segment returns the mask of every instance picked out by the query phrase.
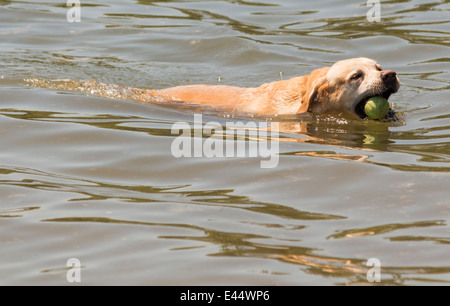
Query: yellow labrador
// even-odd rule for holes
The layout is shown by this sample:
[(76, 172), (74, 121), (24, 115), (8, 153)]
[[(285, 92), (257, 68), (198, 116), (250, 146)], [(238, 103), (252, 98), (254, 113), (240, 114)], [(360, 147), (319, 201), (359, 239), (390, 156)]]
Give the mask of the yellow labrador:
[(264, 84), (256, 88), (245, 88), (221, 85), (192, 85), (175, 87), (152, 92), (153, 95), (161, 97), (165, 100), (173, 100), (219, 107), (233, 108), (237, 111), (262, 115), (291, 114), (308, 112), (319, 113), (338, 113), (345, 112), (355, 114), (362, 118), (366, 117), (363, 109), (365, 101), (369, 98), (375, 96), (382, 96), (387, 99), (400, 88), (400, 83), (396, 73), (391, 70), (383, 70), (377, 62), (368, 58), (354, 58), (337, 62), (330, 67), (326, 67), (314, 70), (311, 74), (294, 78), (287, 80)]
[[(294, 114), (307, 112), (320, 113), (351, 113), (365, 119), (364, 106), (368, 98), (376, 96), (382, 96), (387, 99), (400, 88), (400, 83), (396, 73), (391, 70), (384, 70), (374, 60), (367, 58), (354, 58), (336, 62), (332, 67), (321, 68), (313, 71), (308, 75), (296, 77), (291, 79), (264, 84), (255, 88), (249, 88), (221, 85), (195, 85), (181, 86), (158, 90), (144, 90), (100, 83), (93, 80), (86, 81), (56, 80), (48, 81), (35, 79), (27, 81), (34, 86), (80, 91), (111, 98), (117, 98), (137, 101), (143, 103), (160, 102), (186, 102), (192, 104), (200, 104), (245, 113), (262, 115)], [(396, 119), (391, 111), (386, 117)]]

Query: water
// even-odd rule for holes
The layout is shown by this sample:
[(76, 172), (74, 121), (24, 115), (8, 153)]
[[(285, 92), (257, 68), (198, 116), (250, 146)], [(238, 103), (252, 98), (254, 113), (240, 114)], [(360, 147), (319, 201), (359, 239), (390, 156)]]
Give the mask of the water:
[[(66, 22), (68, 8), (63, 1), (0, 1), (0, 233), (0, 284), (66, 285), (67, 259), (78, 258), (81, 263), (81, 284), (208, 285), (324, 285), (367, 284), (368, 258), (378, 258), (381, 263), (382, 284), (419, 285), (450, 284), (450, 174), (449, 49), (450, 45), (449, 1), (383, 1), (381, 23), (368, 23), (366, 1), (193, 1), (114, 1), (81, 1), (81, 23)], [(22, 80), (30, 78), (88, 80), (147, 89), (202, 83), (252, 87), (267, 82), (301, 75), (339, 60), (359, 56), (373, 57), (385, 68), (397, 71), (403, 86), (390, 100), (403, 119), (399, 125), (334, 116), (291, 116), (270, 119), (281, 123), (279, 166), (268, 170), (260, 167), (261, 158), (174, 158), (169, 148), (176, 137), (170, 133), (174, 122), (193, 122), (195, 109), (143, 104), (64, 90), (30, 87)], [(232, 118), (210, 111), (205, 113), (204, 121), (232, 122), (236, 120), (266, 120), (262, 118)]]

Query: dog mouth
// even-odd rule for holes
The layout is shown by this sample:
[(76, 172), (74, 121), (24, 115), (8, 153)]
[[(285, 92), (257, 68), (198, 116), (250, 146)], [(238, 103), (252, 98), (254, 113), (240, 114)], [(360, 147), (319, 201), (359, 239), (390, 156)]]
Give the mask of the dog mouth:
[[(368, 100), (369, 99), (373, 97), (380, 96), (388, 100), (389, 98), (395, 91), (391, 89), (389, 89), (379, 94), (375, 94), (369, 95), (365, 97), (359, 102), (356, 105), (354, 111), (358, 117), (359, 116), (362, 120), (368, 117), (366, 114), (364, 109), (366, 104)], [(390, 108), (388, 113), (385, 118), (386, 119), (391, 119), (395, 121), (396, 120), (395, 111), (394, 111)]]

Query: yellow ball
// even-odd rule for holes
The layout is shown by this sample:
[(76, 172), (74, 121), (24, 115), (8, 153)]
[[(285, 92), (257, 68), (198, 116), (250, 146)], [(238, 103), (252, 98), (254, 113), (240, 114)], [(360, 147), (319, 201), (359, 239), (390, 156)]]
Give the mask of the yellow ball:
[(385, 118), (389, 112), (390, 108), (388, 101), (384, 98), (379, 96), (375, 97), (373, 97), (368, 99), (365, 105), (364, 109), (365, 113), (369, 118), (374, 120), (381, 119)]

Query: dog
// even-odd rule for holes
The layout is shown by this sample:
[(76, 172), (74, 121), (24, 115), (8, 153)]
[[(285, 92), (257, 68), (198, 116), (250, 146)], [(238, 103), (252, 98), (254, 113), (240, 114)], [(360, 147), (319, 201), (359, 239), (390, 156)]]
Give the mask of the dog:
[(152, 95), (159, 97), (166, 101), (178, 101), (221, 108), (233, 109), (238, 112), (247, 113), (264, 116), (303, 113), (310, 112), (318, 114), (331, 113), (349, 113), (365, 119), (364, 107), (365, 103), (370, 97), (381, 96), (387, 99), (399, 90), (400, 82), (396, 73), (391, 70), (384, 70), (375, 60), (361, 57), (339, 61), (330, 67), (321, 68), (313, 71), (308, 75), (296, 77), (290, 79), (264, 84), (256, 88), (246, 88), (223, 85), (191, 85), (174, 87), (160, 90), (152, 91)]
[[(63, 80), (44, 80), (34, 79), (26, 80), (31, 86), (79, 91), (110, 98), (136, 101), (142, 103), (169, 103), (173, 102), (207, 106), (243, 114), (248, 114), (266, 116), (296, 114), (309, 112), (317, 114), (338, 113), (349, 113), (362, 118), (367, 117), (364, 111), (365, 104), (368, 99), (375, 96), (381, 96), (387, 99), (399, 90), (400, 82), (396, 73), (391, 70), (383, 70), (375, 60), (367, 58), (354, 58), (340, 61), (329, 67), (324, 67), (313, 71), (308, 75), (296, 77), (290, 79), (264, 84), (256, 88), (247, 88), (223, 85), (191, 85), (174, 87), (158, 90), (147, 90), (100, 83), (94, 80), (83, 81)], [(398, 120), (391, 109), (386, 118), (393, 121)]]

